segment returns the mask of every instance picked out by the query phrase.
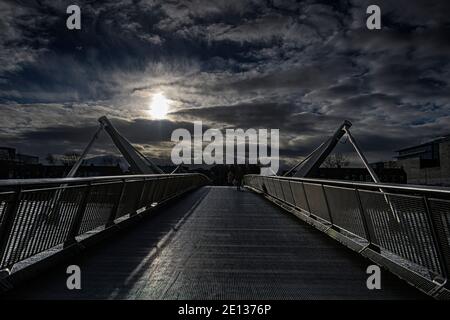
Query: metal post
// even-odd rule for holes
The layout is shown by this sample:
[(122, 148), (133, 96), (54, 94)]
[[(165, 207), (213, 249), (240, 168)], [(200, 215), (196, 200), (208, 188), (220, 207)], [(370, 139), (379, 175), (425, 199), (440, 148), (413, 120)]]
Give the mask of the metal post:
[(303, 191), (305, 198), (306, 205), (308, 209), (309, 216), (313, 215), (312, 214), (311, 209), (310, 207), (308, 198), (306, 193), (305, 186), (303, 182), (301, 182)]
[(142, 187), (140, 191), (141, 191), (139, 196), (135, 205), (135, 211), (130, 214), (130, 215), (134, 215), (137, 214), (137, 210), (141, 208), (142, 205), (142, 201), (146, 185), (146, 178), (144, 178), (144, 180), (142, 182)]
[(444, 278), (444, 282), (443, 286), (449, 288), (450, 283), (448, 282), (448, 278), (449, 272), (446, 259), (443, 253), (443, 245), (446, 245), (448, 240), (446, 236), (444, 238), (441, 242), (438, 231), (438, 227), (435, 222), (431, 214), (431, 210), (430, 210), (427, 197), (423, 196), (422, 198), (423, 200), (427, 218), (428, 222), (429, 222), (432, 235), (433, 242), (435, 246), (438, 259)]
[(166, 178), (167, 180), (165, 181), (167, 181), (166, 185), (165, 194), (166, 194), (165, 199), (166, 201), (169, 197), (170, 198), (172, 187), (172, 182), (171, 178)]
[(150, 204), (151, 206), (155, 201), (155, 194), (157, 190), (156, 183), (157, 179), (150, 179), (149, 182), (150, 182), (150, 186), (148, 194), (148, 196)]
[(154, 189), (154, 180), (152, 179), (147, 179), (146, 182), (146, 190), (143, 198), (146, 202), (146, 204), (150, 204), (150, 206), (153, 202), (153, 197)]
[(289, 186), (289, 188), (291, 195), (293, 203), (292, 202), (293, 207), (296, 207), (295, 198), (293, 190), (292, 191), (291, 181), (287, 180), (287, 182)]
[[(360, 213), (364, 230), (366, 235), (366, 239), (369, 243), (367, 247), (371, 249), (376, 252), (380, 252), (380, 251), (379, 247), (374, 244), (373, 240), (375, 237), (374, 229), (370, 218), (366, 213), (362, 204), (361, 198), (359, 192), (359, 191), (356, 187), (355, 190), (355, 194), (358, 202), (359, 208)], [(365, 247), (363, 250), (366, 249)]]
[[(13, 227), (17, 211), (19, 207), (22, 194), (21, 188), (18, 188), (15, 192), (11, 201), (8, 203), (6, 211), (4, 215), (3, 221), (0, 226), (0, 269), (4, 267), (2, 263), (6, 263), (6, 256), (7, 246), (10, 234)], [(5, 271), (9, 274), (9, 269)]]
[(120, 194), (115, 203), (113, 209), (112, 207), (111, 213), (108, 219), (106, 226), (110, 226), (114, 224), (115, 216), (116, 218), (119, 208), (120, 204), (122, 201), (125, 189), (126, 184), (126, 180), (124, 178), (122, 182)]
[(84, 192), (79, 206), (75, 215), (64, 243), (64, 247), (66, 247), (76, 243), (76, 239), (75, 239), (78, 234), (87, 205), (89, 196), (92, 188), (90, 181)]
[(180, 182), (181, 182), (179, 178), (174, 178), (175, 180), (174, 195), (172, 196), (178, 196), (180, 193)]
[(277, 180), (278, 183), (280, 187), (281, 192), (281, 196), (283, 198), (279, 200), (282, 200), (280, 201), (287, 202), (285, 201), (286, 197), (283, 187), (283, 184), (281, 180)]
[(161, 202), (167, 199), (165, 196), (166, 196), (168, 188), (169, 188), (170, 182), (169, 184), (169, 179), (167, 178), (163, 178), (162, 181), (164, 181), (164, 188), (162, 190), (161, 196), (162, 201)]
[(333, 228), (338, 226), (334, 224), (331, 211), (326, 194), (325, 189), (323, 184), (321, 184), (321, 188), (324, 196), (325, 202), (329, 216), (330, 221), (332, 229)]

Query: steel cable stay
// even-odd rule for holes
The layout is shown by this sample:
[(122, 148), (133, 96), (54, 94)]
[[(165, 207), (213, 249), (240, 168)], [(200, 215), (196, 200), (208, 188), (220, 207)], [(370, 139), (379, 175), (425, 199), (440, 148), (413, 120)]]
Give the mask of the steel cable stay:
[[(61, 242), (65, 238), (77, 236), (80, 230), (90, 230), (90, 226), (84, 224), (94, 222), (95, 227), (99, 227), (94, 220), (111, 223), (121, 210), (129, 213), (135, 210), (148, 207), (154, 207), (167, 194), (177, 194), (186, 190), (209, 182), (208, 177), (198, 174), (175, 174), (178, 167), (169, 174), (165, 174), (159, 167), (134, 147), (127, 139), (123, 137), (106, 117), (100, 117), (98, 128), (78, 159), (65, 178), (57, 179), (44, 179), (10, 180), (0, 181), (1, 190), (8, 188), (12, 190), (5, 193), (0, 192), (0, 200), (8, 198), (0, 212), (0, 269), (4, 268), (8, 269), (12, 264)], [(75, 178), (76, 173), (102, 131), (106, 131), (129, 164), (134, 175), (119, 177)], [(132, 197), (131, 193), (140, 195), (135, 199), (133, 206), (127, 209), (130, 201), (124, 197), (125, 193)], [(157, 191), (155, 185), (162, 184), (162, 190)], [(147, 203), (147, 199), (152, 199), (151, 203)]]

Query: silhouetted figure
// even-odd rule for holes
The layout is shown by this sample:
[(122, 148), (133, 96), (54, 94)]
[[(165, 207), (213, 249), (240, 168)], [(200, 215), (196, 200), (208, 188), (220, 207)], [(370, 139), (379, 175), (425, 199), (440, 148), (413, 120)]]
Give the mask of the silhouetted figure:
[(234, 185), (234, 175), (232, 171), (230, 171), (232, 170), (228, 171), (227, 180), (228, 185)]
[(241, 189), (242, 182), (243, 176), (242, 170), (239, 165), (238, 167), (237, 165), (236, 170), (235, 177), (237, 190), (240, 191)]

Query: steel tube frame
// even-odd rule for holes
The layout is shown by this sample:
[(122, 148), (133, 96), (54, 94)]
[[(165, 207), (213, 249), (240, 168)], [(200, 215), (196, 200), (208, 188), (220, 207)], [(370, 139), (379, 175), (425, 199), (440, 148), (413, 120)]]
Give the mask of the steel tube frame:
[[(0, 263), (2, 263), (2, 260), (7, 258), (6, 257), (7, 246), (12, 227), (13, 227), (15, 218), (20, 204), (20, 200), (22, 195), (22, 188), (18, 187), (14, 192), (12, 201), (8, 202), (8, 206), (0, 226)], [(11, 273), (9, 269), (0, 270), (0, 271), (4, 271), (8, 274)]]
[[(140, 208), (149, 192), (150, 183), (155, 190), (154, 184), (163, 183), (163, 193), (159, 202), (163, 202), (188, 191), (193, 188), (208, 184), (210, 181), (204, 174), (191, 174), (135, 175), (104, 177), (82, 178), (44, 179), (0, 180), (0, 188), (6, 191), (0, 191), (0, 196), (5, 197), (6, 204), (0, 224), (0, 274), (9, 274), (9, 268), (16, 263), (48, 249), (60, 243), (64, 248), (77, 243), (76, 237), (80, 234), (80, 230), (89, 231), (101, 226), (108, 227), (113, 224), (121, 203), (127, 203), (124, 194), (126, 185), (132, 181), (138, 184), (138, 197), (129, 209), (130, 216)], [(64, 220), (55, 227), (48, 226), (34, 230), (32, 225), (39, 215), (45, 213), (46, 206), (53, 204), (53, 207), (57, 207), (62, 198), (47, 195), (53, 190), (57, 193), (61, 190), (71, 192), (69, 198), (65, 200), (70, 207), (76, 206), (75, 212), (71, 213), (67, 209), (60, 213)], [(111, 197), (110, 186), (106, 190), (101, 187), (111, 185), (120, 184), (120, 195), (116, 199)], [(89, 212), (98, 222), (87, 221), (83, 223), (83, 219), (87, 213), (86, 209), (89, 204)], [(182, 187), (181, 180), (191, 183), (192, 188), (183, 187), (181, 191), (176, 188)], [(22, 230), (17, 234), (12, 235), (13, 229)], [(33, 229), (32, 237), (28, 240), (29, 232)], [(19, 211), (21, 219), (15, 219)], [(47, 239), (58, 239), (56, 243)], [(107, 208), (112, 205), (111, 210), (103, 210)], [(168, 182), (169, 178), (171, 180), (170, 189)], [(27, 252), (22, 253), (25, 247)], [(91, 196), (95, 190), (95, 196)], [(10, 244), (12, 238), (14, 243)], [(47, 223), (53, 223), (53, 220)]]
[[(368, 215), (362, 202), (360, 195), (360, 191), (365, 191), (378, 192), (383, 195), (390, 195), (400, 197), (411, 197), (421, 199), (416, 193), (422, 193), (424, 208), (423, 214), (426, 218), (425, 223), (430, 228), (425, 230), (430, 230), (425, 232), (431, 232), (426, 236), (430, 237), (432, 246), (429, 252), (420, 244), (418, 248), (415, 240), (407, 245), (413, 246), (408, 249), (418, 250), (416, 254), (424, 254), (421, 259), (436, 259), (439, 269), (425, 262), (411, 260), (400, 253), (391, 252), (403, 258), (439, 274), (438, 278), (431, 279), (435, 284), (435, 288), (427, 293), (434, 295), (439, 295), (443, 288), (450, 290), (449, 271), (447, 263), (450, 259), (445, 255), (443, 246), (447, 244), (448, 239), (442, 239), (444, 232), (441, 230), (443, 226), (436, 226), (435, 221), (441, 221), (435, 218), (428, 202), (430, 194), (434, 195), (432, 200), (441, 199), (448, 201), (450, 194), (450, 189), (427, 187), (405, 186), (390, 184), (364, 183), (333, 180), (287, 177), (260, 177), (256, 175), (246, 175), (245, 180), (247, 186), (258, 186), (258, 179), (286, 180), (302, 184), (306, 203), (308, 207), (309, 199), (304, 187), (304, 182), (320, 184), (321, 188), (316, 192), (322, 192), (325, 197), (324, 201), (330, 215), (330, 221), (332, 225), (342, 229), (333, 219), (326, 194), (325, 186), (334, 186), (336, 185), (349, 187), (355, 192), (366, 240), (368, 244), (357, 252), (364, 254), (365, 250), (370, 250), (380, 256), (384, 255), (374, 237), (376, 237), (374, 226), (371, 219)], [(384, 190), (380, 192), (380, 184), (385, 189), (397, 191), (393, 193), (386, 194)], [(407, 233), (408, 237), (413, 237), (414, 230), (404, 229)], [(278, 198), (271, 191), (267, 190), (269, 196), (275, 199)], [(297, 207), (295, 197), (292, 204), (282, 200), (281, 201), (293, 206)], [(308, 213), (310, 218), (316, 217), (309, 208)], [(444, 227), (450, 231), (450, 224)], [(415, 195), (410, 195), (411, 191), (414, 191)], [(323, 231), (328, 233), (329, 227)], [(389, 247), (384, 249), (390, 251)], [(409, 228), (406, 225), (402, 228)], [(436, 248), (434, 253), (432, 248)], [(439, 282), (434, 280), (439, 278)], [(439, 234), (438, 229), (442, 231)]]
[[(444, 276), (444, 281), (442, 285), (443, 286), (448, 286), (448, 282), (449, 272), (446, 261), (445, 257), (443, 254), (443, 245), (439, 239), (437, 229), (437, 227), (434, 222), (431, 211), (429, 207), (428, 200), (426, 196), (423, 197), (424, 206), (426, 210), (427, 215), (426, 213), (427, 220), (430, 226), (433, 241), (436, 249), (441, 270)], [(445, 238), (444, 241), (446, 240)]]

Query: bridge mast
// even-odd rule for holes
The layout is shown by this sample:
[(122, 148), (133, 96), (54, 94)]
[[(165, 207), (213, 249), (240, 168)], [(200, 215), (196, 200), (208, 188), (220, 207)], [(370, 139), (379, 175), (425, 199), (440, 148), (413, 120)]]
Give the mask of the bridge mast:
[(98, 120), (105, 130), (110, 136), (114, 143), (130, 165), (133, 172), (144, 174), (154, 174), (152, 173), (165, 174), (157, 165), (155, 165), (152, 161), (148, 159), (141, 153), (133, 147), (129, 141), (119, 133), (106, 116), (101, 116)]
[(309, 177), (313, 175), (318, 169), (335, 147), (339, 141), (346, 132), (345, 130), (351, 127), (352, 123), (346, 119), (341, 125), (335, 132), (332, 137), (329, 138), (323, 143), (306, 158), (301, 164), (297, 165), (299, 168), (293, 176), (300, 177)]
[(106, 116), (103, 116), (98, 119), (100, 125), (93, 137), (90, 141), (77, 161), (71, 169), (66, 177), (70, 178), (74, 177), (93, 144), (98, 138), (100, 133), (103, 129), (108, 133), (112, 140), (131, 167), (131, 169), (134, 173), (145, 174), (165, 174), (160, 168), (144, 155), (135, 148), (132, 145), (127, 139), (120, 134)]
[(295, 177), (310, 177), (315, 174), (320, 166), (333, 150), (341, 138), (347, 133), (349, 140), (371, 176), (375, 183), (380, 183), (380, 179), (370, 166), (366, 158), (356, 142), (350, 131), (352, 124), (349, 120), (345, 120), (332, 136), (325, 141), (304, 159), (299, 163), (288, 171), (284, 176), (289, 176), (293, 171)]

